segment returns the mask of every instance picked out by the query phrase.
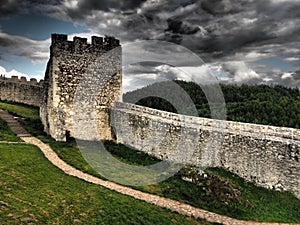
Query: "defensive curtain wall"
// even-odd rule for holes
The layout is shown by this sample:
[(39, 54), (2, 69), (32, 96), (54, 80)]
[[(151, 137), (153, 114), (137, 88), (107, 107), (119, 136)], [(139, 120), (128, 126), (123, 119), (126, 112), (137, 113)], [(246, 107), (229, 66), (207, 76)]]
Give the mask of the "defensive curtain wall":
[[(300, 130), (289, 128), (259, 125), (226, 121), (219, 121), (210, 119), (180, 115), (121, 102), (117, 102), (115, 107), (112, 112), (113, 124), (116, 134), (116, 138), (119, 143), (125, 144), (155, 156), (161, 159), (168, 159), (177, 162), (181, 162), (186, 160), (190, 164), (199, 166), (222, 167), (237, 174), (242, 177), (259, 185), (264, 187), (282, 190), (290, 190), (300, 197)], [(189, 160), (185, 158), (188, 154), (192, 154)]]
[[(118, 40), (111, 37), (102, 38), (98, 37), (92, 37), (92, 43), (88, 44), (86, 39), (75, 37), (73, 41), (68, 41), (66, 35), (52, 34), (51, 56), (48, 64), (43, 87), (43, 98), (40, 105), (41, 118), (47, 133), (57, 140), (65, 140), (67, 131), (77, 138), (92, 139), (96, 138), (88, 132), (83, 118), (80, 122), (81, 132), (75, 132), (74, 124), (74, 114), (86, 113), (88, 108), (88, 114), (85, 119), (93, 119), (92, 123), (97, 124), (100, 139), (114, 139), (119, 142), (151, 154), (159, 158), (180, 162), (186, 162), (198, 166), (215, 166), (225, 168), (248, 180), (268, 188), (275, 188), (292, 191), (296, 196), (300, 198), (300, 130), (296, 129), (223, 121), (180, 115), (121, 102), (121, 48)], [(17, 79), (13, 82), (1, 79), (0, 83), (1, 99), (9, 100), (37, 105), (39, 101), (40, 86), (35, 84), (29, 86), (37, 89), (28, 88), (28, 93), (25, 87), (28, 82), (23, 83)], [(94, 90), (99, 90), (99, 85), (101, 90), (96, 99), (89, 100), (89, 91), (93, 94)], [(26, 100), (20, 96), (32, 96)], [(100, 80), (93, 80), (93, 77), (100, 77)], [(84, 104), (76, 104), (80, 99)], [(105, 55), (112, 50), (113, 54)]]
[(26, 77), (21, 77), (20, 79), (16, 76), (10, 77), (12, 78), (7, 78), (3, 75), (1, 75), (0, 78), (0, 100), (3, 100), (17, 102), (35, 106), (40, 106), (41, 102), (42, 96), (43, 81), (37, 82), (37, 80), (32, 78), (30, 81), (27, 81)]

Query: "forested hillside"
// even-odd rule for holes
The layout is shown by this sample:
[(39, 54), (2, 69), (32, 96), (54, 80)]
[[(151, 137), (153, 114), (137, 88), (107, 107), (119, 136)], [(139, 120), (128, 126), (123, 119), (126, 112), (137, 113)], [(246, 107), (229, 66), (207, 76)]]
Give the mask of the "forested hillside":
[[(255, 86), (244, 85), (230, 85), (220, 84), (221, 88), (223, 92), (226, 104), (227, 114), (227, 120), (268, 125), (300, 128), (300, 93), (299, 89), (294, 89), (281, 86), (253, 85)], [(174, 81), (184, 89), (191, 98), (197, 109), (199, 116), (210, 118), (210, 109), (206, 98), (200, 86), (192, 82)], [(135, 91), (124, 94), (124, 102), (128, 101), (133, 95), (138, 96), (150, 96), (154, 89), (155, 90), (172, 99), (172, 95), (177, 95), (164, 88), (166, 86), (164, 82), (160, 82)], [(153, 108), (172, 112), (176, 112), (175, 108), (165, 100), (157, 97), (146, 97), (135, 104), (137, 104)]]

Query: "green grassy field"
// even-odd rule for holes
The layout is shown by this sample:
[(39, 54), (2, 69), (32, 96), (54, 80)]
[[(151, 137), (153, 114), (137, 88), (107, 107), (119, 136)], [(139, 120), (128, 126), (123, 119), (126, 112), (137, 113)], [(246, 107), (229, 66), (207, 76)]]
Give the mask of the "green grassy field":
[(39, 108), (33, 106), (29, 106), (24, 104), (16, 104), (9, 102), (4, 102), (0, 101), (0, 108), (5, 110), (7, 111), (13, 115), (31, 119), (36, 120), (34, 119), (39, 119)]
[(185, 217), (169, 211), (97, 186), (67, 175), (51, 164), (36, 147), (28, 145), (22, 145), (0, 144), (0, 182), (1, 186), (0, 193), (0, 224), (109, 224), (150, 224), (211, 224), (201, 220), (197, 220), (193, 218)]
[[(183, 181), (180, 176), (187, 174), (184, 168), (176, 175), (161, 183), (147, 186), (133, 188), (184, 202), (200, 208), (239, 219), (274, 222), (295, 222), (300, 223), (300, 200), (296, 198), (291, 194), (286, 192), (279, 192), (258, 187), (251, 183), (246, 181), (231, 173), (219, 168), (211, 168), (206, 171), (208, 177), (201, 177), (197, 185), (189, 182)], [(75, 167), (83, 171), (98, 177), (103, 178), (88, 165), (82, 156), (80, 151), (76, 146), (76, 142), (67, 142), (69, 143), (55, 142), (49, 138), (39, 137), (45, 142), (49, 144), (63, 160)], [(137, 152), (122, 145), (110, 141), (105, 143), (106, 149), (115, 157), (124, 162), (137, 165), (148, 165), (157, 162), (158, 160), (150, 156), (143, 153)]]
[[(258, 187), (242, 179), (237, 176), (222, 169), (215, 168), (207, 169), (207, 178), (200, 176), (196, 185), (182, 180), (181, 177), (186, 175), (187, 171), (183, 169), (177, 174), (169, 179), (159, 184), (143, 187), (135, 187), (137, 189), (185, 202), (200, 208), (235, 218), (248, 220), (278, 222), (289, 222), (300, 223), (300, 200), (296, 198), (291, 194), (286, 192), (282, 193)], [(99, 177), (102, 177), (92, 169), (86, 162), (78, 149), (75, 141), (70, 141), (66, 143), (60, 142), (55, 142), (52, 138), (46, 137), (40, 129), (40, 122), (35, 119), (20, 120), (32, 133), (50, 145), (62, 159), (71, 165), (83, 171)], [(148, 165), (157, 162), (157, 159), (139, 152), (139, 153), (122, 145), (118, 145), (113, 142), (105, 142), (106, 149), (116, 157), (124, 162), (139, 165)], [(18, 109), (14, 113), (18, 114)]]

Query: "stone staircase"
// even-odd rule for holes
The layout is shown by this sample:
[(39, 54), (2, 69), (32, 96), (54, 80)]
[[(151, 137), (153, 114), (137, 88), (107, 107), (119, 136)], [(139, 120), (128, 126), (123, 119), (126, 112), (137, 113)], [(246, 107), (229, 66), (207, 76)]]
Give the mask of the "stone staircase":
[(5, 111), (0, 109), (0, 118), (1, 118), (6, 121), (8, 125), (15, 134), (19, 137), (29, 137), (31, 136), (30, 133), (25, 130), (17, 120), (14, 116), (10, 115), (9, 113)]

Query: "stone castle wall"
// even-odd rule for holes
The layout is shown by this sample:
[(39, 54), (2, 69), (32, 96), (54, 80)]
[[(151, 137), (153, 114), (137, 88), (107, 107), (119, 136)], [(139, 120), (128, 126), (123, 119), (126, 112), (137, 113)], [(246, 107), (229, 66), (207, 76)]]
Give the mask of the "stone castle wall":
[[(69, 131), (71, 136), (78, 137), (73, 128), (73, 117), (78, 114), (82, 115), (91, 113), (93, 109), (97, 108), (97, 115), (94, 119), (98, 126), (102, 139), (111, 139), (111, 132), (109, 124), (108, 110), (110, 109), (115, 101), (120, 100), (121, 92), (121, 48), (118, 40), (111, 37), (92, 37), (92, 43), (88, 44), (86, 38), (74, 37), (73, 41), (68, 41), (68, 35), (52, 34), (52, 43), (50, 49), (50, 59), (47, 66), (44, 85), (44, 98), (42, 102), (40, 112), (45, 131), (55, 139), (61, 141), (66, 140), (66, 132)], [(93, 101), (87, 94), (96, 89), (101, 90), (97, 99)], [(85, 87), (90, 91), (82, 90), (81, 96), (76, 95), (76, 90)], [(78, 103), (74, 109), (74, 101), (76, 97), (80, 97), (79, 105)], [(86, 118), (80, 118), (83, 122), (82, 126), (84, 126), (84, 122)], [(80, 136), (85, 135), (83, 130)], [(115, 69), (112, 74), (111, 69)]]
[(30, 81), (27, 81), (26, 77), (21, 77), (20, 79), (16, 76), (14, 76), (10, 78), (6, 78), (2, 75), (0, 78), (0, 100), (13, 101), (13, 102), (22, 103), (39, 107), (41, 103), (42, 95), (43, 81), (37, 82), (37, 80), (32, 78)]
[(300, 198), (300, 130), (296, 129), (223, 121), (186, 116), (152, 109), (126, 103), (118, 102), (112, 112), (113, 124), (118, 142), (122, 143), (155, 156), (162, 159), (166, 159), (178, 162), (186, 162), (197, 166), (222, 167), (227, 169), (250, 181), (252, 181), (261, 186), (292, 191)]

